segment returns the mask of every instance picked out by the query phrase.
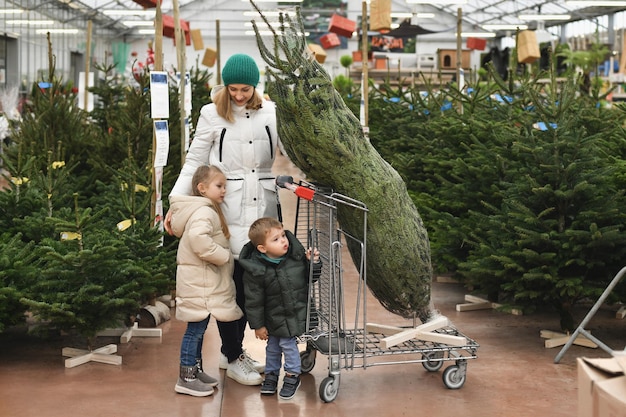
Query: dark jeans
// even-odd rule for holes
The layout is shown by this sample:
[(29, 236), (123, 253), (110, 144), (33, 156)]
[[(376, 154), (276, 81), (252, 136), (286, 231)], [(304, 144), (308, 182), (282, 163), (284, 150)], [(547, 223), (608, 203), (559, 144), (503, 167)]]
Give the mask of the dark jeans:
[(238, 358), (244, 352), (242, 348), (245, 330), (247, 323), (247, 318), (245, 312), (245, 296), (243, 286), (243, 270), (238, 261), (235, 260), (233, 278), (235, 282), (236, 290), (236, 301), (238, 305), (244, 313), (243, 317), (238, 320), (230, 322), (225, 322), (217, 321), (217, 325), (222, 342), (221, 352), (228, 358), (229, 362), (231, 362)]
[(209, 322), (210, 316), (207, 317), (207, 318), (199, 322), (188, 322), (186, 330), (181, 343), (180, 362), (180, 366), (192, 366), (196, 365), (197, 361), (202, 360), (202, 353), (203, 338)]

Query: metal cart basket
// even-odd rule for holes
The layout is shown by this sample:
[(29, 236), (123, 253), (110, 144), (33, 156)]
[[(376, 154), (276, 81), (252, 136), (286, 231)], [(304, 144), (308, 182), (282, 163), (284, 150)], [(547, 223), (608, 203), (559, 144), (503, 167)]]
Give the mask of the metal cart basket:
[[(421, 363), (428, 372), (437, 372), (445, 362), (451, 363), (442, 374), (444, 385), (450, 389), (459, 389), (465, 384), (467, 360), (477, 358), (478, 343), (462, 334), (448, 322), (445, 317), (436, 318), (422, 325), (410, 327), (397, 327), (367, 323), (367, 289), (366, 262), (367, 208), (363, 203), (319, 186), (302, 181), (297, 185), (277, 178), (277, 184), (293, 191), (298, 195), (294, 234), (306, 247), (318, 248), (323, 266), (315, 275), (311, 267), (309, 304), (307, 314), (307, 332), (299, 337), (299, 343), (306, 343), (306, 349), (301, 352), (302, 373), (308, 373), (314, 368), (317, 351), (329, 356), (329, 374), (319, 385), (319, 396), (325, 402), (331, 402), (337, 397), (340, 381), (340, 370), (381, 365)], [(342, 252), (344, 245), (350, 245), (358, 275), (356, 282), (350, 281), (350, 288), (346, 288), (343, 277)], [(337, 212), (355, 217), (362, 226), (361, 237), (354, 236), (342, 229), (337, 220)], [(344, 296), (345, 292), (356, 296), (354, 310), (348, 315)]]

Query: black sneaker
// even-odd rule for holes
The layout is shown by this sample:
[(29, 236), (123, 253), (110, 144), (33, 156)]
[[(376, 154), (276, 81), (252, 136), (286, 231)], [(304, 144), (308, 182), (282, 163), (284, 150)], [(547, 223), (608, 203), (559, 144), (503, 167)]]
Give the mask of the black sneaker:
[(283, 382), (283, 386), (279, 394), (279, 398), (286, 400), (293, 398), (300, 384), (300, 375), (285, 375)]
[(276, 394), (279, 376), (273, 373), (265, 374), (265, 378), (262, 384), (260, 393), (263, 395), (272, 395)]

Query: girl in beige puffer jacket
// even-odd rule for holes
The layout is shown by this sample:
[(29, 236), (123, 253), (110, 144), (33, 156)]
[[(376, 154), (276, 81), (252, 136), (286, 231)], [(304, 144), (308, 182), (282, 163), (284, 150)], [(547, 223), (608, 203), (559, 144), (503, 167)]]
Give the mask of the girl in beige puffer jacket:
[(232, 277), (234, 261), (229, 244), (229, 231), (220, 207), (225, 195), (227, 179), (220, 169), (213, 166), (199, 166), (192, 179), (194, 196), (172, 196), (171, 203), (172, 219), (171, 223), (174, 234), (180, 238), (177, 255), (176, 298), (176, 314), (178, 319), (187, 322), (187, 328), (181, 344), (180, 365), (180, 375), (175, 388), (176, 392), (197, 396), (207, 396), (212, 394), (217, 381), (202, 371), (202, 359), (201, 355), (203, 339), (211, 314), (217, 320), (228, 322), (240, 319), (244, 314), (235, 301), (236, 290)]

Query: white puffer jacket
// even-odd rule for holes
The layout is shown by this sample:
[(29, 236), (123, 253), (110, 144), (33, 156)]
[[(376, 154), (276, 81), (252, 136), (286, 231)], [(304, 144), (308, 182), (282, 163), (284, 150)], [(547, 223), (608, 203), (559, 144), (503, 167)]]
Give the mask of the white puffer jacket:
[(210, 200), (204, 197), (194, 196), (171, 196), (172, 228), (175, 235), (180, 238), (177, 254), (176, 299), (176, 314), (178, 319), (187, 322), (195, 322), (203, 320), (210, 314), (217, 320), (226, 322), (237, 320), (243, 316), (242, 310), (237, 306), (235, 297), (236, 289), (232, 277), (234, 261), (229, 247), (229, 243), (222, 230), (219, 217)]
[[(230, 244), (232, 253), (237, 260), (242, 247), (249, 240), (247, 235), (249, 227), (259, 217), (278, 217), (277, 192), (274, 177), (271, 170), (277, 151), (282, 148), (277, 132), (275, 103), (265, 100), (260, 110), (248, 110), (244, 107), (233, 105), (235, 121), (231, 123), (218, 115), (215, 104), (211, 103), (202, 107), (195, 134), (179, 176), (169, 198), (176, 195), (191, 195), (191, 179), (197, 167), (201, 165), (214, 165), (220, 168), (228, 179), (225, 199), (222, 208), (227, 221), (231, 235)], [(224, 87), (217, 86), (213, 88), (212, 94)]]

